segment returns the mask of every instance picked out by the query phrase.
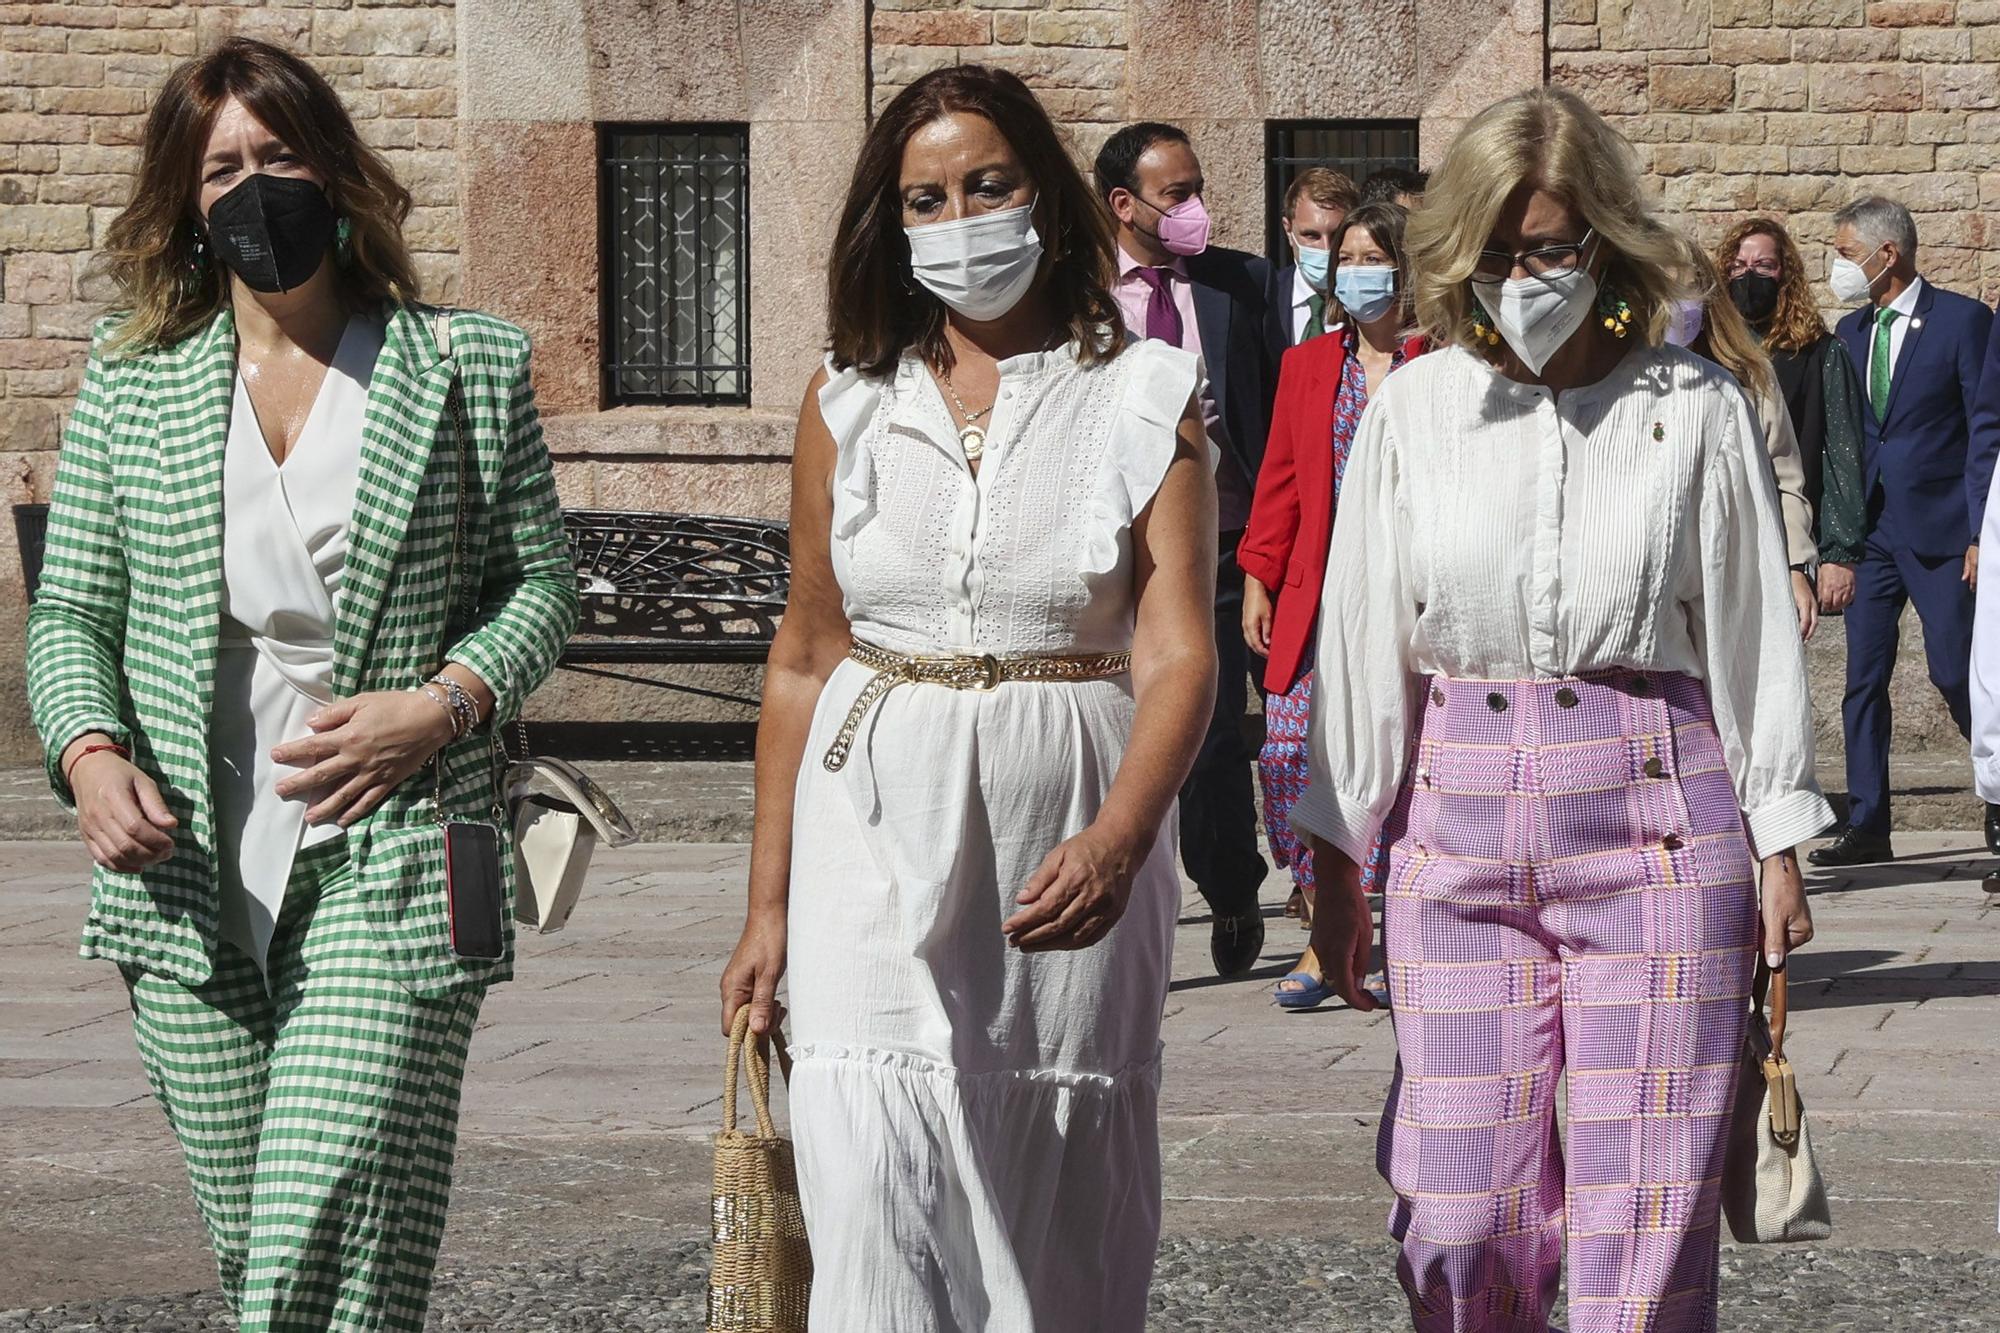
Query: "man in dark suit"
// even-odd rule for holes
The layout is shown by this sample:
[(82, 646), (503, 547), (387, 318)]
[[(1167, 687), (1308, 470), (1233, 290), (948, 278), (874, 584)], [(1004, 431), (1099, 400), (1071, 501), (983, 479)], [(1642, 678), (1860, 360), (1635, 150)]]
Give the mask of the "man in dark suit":
[(1214, 716), (1179, 803), (1183, 866), (1212, 908), (1212, 959), (1220, 976), (1240, 975), (1255, 964), (1265, 935), (1257, 894), (1267, 868), (1258, 848), (1250, 750), (1243, 733), (1250, 665), (1240, 627), (1243, 581), (1234, 553), (1244, 527), (1267, 432), (1276, 379), (1269, 297), (1273, 273), (1266, 259), (1208, 244), (1209, 222), (1202, 196), (1205, 178), (1187, 134), (1170, 124), (1142, 123), (1123, 128), (1108, 139), (1095, 160), (1096, 181), (1118, 223), (1120, 269), (1114, 291), (1131, 337), (1158, 338), (1202, 356), (1202, 408), (1220, 457), (1217, 470), (1220, 544), (1215, 625), (1219, 675)]
[[(1861, 562), (1852, 571), (1854, 599), (1846, 612), (1847, 684), (1843, 711), (1850, 807), (1847, 825), (1833, 842), (1810, 855), (1814, 864), (1845, 867), (1891, 857), (1888, 769), (1891, 726), (1889, 691), (1903, 608), (1913, 601), (1923, 626), (1930, 675), (1962, 733), (1970, 733), (1969, 671), (1980, 531), (1996, 443), (1992, 437), (1975, 440), (1970, 429), (1993, 314), (1982, 303), (1923, 282), (1916, 269), (1917, 233), (1909, 210), (1887, 198), (1866, 197), (1836, 213), (1831, 284), (1838, 299), (1862, 304), (1836, 326), (1864, 386), (1863, 478), (1868, 522)], [(1988, 839), (1995, 840), (1996, 810), (1987, 807)]]

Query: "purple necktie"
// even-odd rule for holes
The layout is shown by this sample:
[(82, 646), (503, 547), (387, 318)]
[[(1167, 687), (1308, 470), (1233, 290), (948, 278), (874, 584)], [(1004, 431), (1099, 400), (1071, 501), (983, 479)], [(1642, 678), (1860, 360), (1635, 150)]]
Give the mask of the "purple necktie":
[(1171, 269), (1163, 267), (1140, 267), (1135, 270), (1150, 289), (1145, 318), (1145, 338), (1163, 341), (1177, 348), (1182, 345), (1184, 329), (1180, 312), (1170, 288)]

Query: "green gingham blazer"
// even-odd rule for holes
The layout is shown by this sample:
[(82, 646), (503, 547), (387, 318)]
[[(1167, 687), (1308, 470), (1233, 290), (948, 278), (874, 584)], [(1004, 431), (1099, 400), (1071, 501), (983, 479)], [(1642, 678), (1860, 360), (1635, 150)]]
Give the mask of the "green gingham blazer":
[[(39, 589), (29, 616), (27, 670), (32, 709), (57, 797), (71, 804), (59, 756), (80, 733), (103, 731), (131, 747), (134, 763), (156, 780), (178, 821), (171, 859), (136, 874), (96, 870), (82, 951), (199, 986), (211, 976), (219, 909), (207, 749), (222, 605), (223, 461), (237, 367), (233, 317), (226, 311), (177, 344), (111, 360), (100, 353), (110, 320), (100, 325), (59, 458)], [(450, 314), (449, 357), (440, 356), (427, 307), (393, 307), (368, 393), (358, 485), (334, 636), (334, 695), (414, 687), (436, 668), (450, 610), (454, 640), (445, 656), (478, 672), (499, 700), (491, 723), (443, 751), (445, 814), (453, 818), (498, 819), (491, 727), (505, 724), (552, 668), (578, 617), (578, 592), (529, 379), (529, 340), (517, 327), (470, 311)], [(379, 944), (405, 983), (418, 995), (438, 995), (511, 976), (511, 912), (501, 962), (460, 961), (451, 955), (434, 773), (428, 765), (347, 832), (349, 856)], [(460, 592), (448, 592), (461, 460), (469, 467)], [(514, 864), (503, 854), (510, 905)]]

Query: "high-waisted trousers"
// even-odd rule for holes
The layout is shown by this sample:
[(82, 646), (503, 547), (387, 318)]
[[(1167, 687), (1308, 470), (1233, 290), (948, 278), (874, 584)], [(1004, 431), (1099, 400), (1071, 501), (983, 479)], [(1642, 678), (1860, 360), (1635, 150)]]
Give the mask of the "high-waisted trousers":
[[(1523, 682), (1436, 679), (1426, 683), (1418, 739), (1385, 835), (1391, 845), (1384, 903), (1385, 950), (1399, 1063), (1381, 1125), (1377, 1162), (1396, 1193), (1390, 1231), (1403, 1244), (1399, 1270), (1419, 1333), (1540, 1333), (1548, 1327), (1566, 1244), (1572, 1333), (1709, 1333), (1716, 1328), (1720, 1181), (1758, 923), (1752, 857), (1703, 684), (1686, 676), (1622, 671), (1576, 679)], [(1557, 1083), (1567, 1074), (1568, 1143), (1557, 1132)]]
[(182, 1147), (195, 1197), (215, 1252), (223, 1292), (247, 1333), (421, 1333), (447, 1210), (462, 1076), (483, 990), (417, 999), (390, 973), (369, 927), (341, 839), (299, 853), (269, 953), (269, 991), (253, 960), (225, 944), (210, 982), (196, 988), (135, 969), (126, 969), (138, 1047), (151, 1085)]

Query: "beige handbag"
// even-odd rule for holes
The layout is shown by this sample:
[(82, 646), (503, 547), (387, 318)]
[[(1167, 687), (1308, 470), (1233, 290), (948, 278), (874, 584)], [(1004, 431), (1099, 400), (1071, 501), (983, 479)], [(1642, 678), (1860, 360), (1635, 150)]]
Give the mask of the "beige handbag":
[[(546, 934), (560, 930), (566, 924), (580, 895), (596, 843), (619, 848), (637, 841), (638, 833), (613, 800), (585, 774), (565, 760), (544, 756), (515, 759), (508, 768), (507, 805), (512, 823), (517, 869), (516, 921)], [(553, 790), (535, 790), (538, 782)]]
[[(528, 755), (526, 723), (516, 719), (522, 756), (508, 764), (501, 790), (512, 829), (517, 872), (515, 921), (544, 933), (562, 929), (578, 900), (597, 840), (617, 848), (638, 840), (633, 826), (611, 798), (576, 767), (561, 759)], [(450, 393), (454, 440), (458, 450), (458, 523), (452, 536), (452, 582), (456, 580), (467, 503), (467, 429), (456, 387)], [(451, 357), (450, 311), (441, 308), (433, 312), (430, 331), (440, 358)], [(496, 731), (493, 746), (496, 765), (508, 759)], [(554, 791), (535, 791), (538, 780)]]
[[(1793, 1070), (1783, 1051), (1788, 1012), (1786, 971), (1771, 972), (1760, 957), (1745, 1037), (1731, 1132), (1722, 1178), (1723, 1208), (1734, 1238), (1744, 1244), (1822, 1240), (1832, 1233), (1828, 1196), (1813, 1150)], [(1767, 985), (1769, 992), (1769, 1019), (1764, 1012)]]
[[(716, 1136), (711, 1221), (714, 1260), (708, 1289), (708, 1333), (806, 1333), (813, 1266), (799, 1196), (792, 1144), (777, 1134), (769, 1109), (770, 1068), (762, 1040), (749, 1040), (749, 1004), (738, 1009), (732, 1027), (724, 1085), (723, 1130)], [(758, 1132), (753, 1136), (737, 1130), (738, 1075), (747, 1059)], [(789, 1065), (781, 1032), (772, 1035), (782, 1068)]]

